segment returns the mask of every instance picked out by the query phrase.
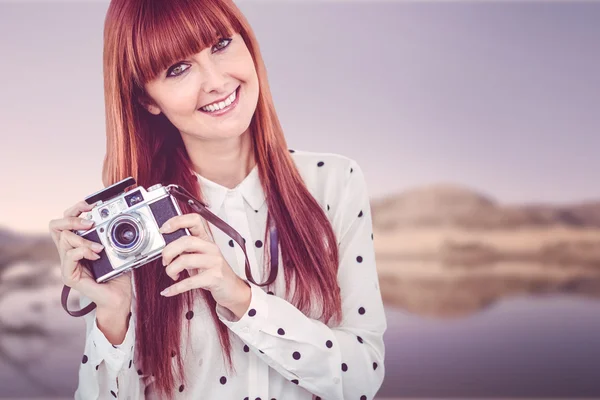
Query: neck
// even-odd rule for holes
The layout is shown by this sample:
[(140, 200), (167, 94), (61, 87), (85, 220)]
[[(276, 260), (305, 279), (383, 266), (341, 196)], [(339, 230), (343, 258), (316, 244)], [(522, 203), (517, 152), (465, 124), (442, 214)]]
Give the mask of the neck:
[(223, 186), (231, 189), (236, 187), (250, 172), (255, 164), (250, 133), (249, 129), (237, 137), (220, 140), (205, 140), (187, 135), (182, 135), (183, 140), (195, 172), (208, 179)]

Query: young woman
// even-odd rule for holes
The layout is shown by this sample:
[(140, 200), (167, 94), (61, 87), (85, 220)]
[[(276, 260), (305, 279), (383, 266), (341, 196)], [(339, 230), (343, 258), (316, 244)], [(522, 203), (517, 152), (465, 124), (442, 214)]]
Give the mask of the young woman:
[[(106, 187), (131, 175), (145, 189), (157, 183), (179, 185), (207, 204), (209, 210), (232, 226), (243, 237), (252, 273), (245, 271), (245, 256), (239, 245), (219, 229), (214, 229), (186, 204), (180, 203), (184, 215), (173, 217), (161, 227), (162, 234), (186, 227), (192, 233), (165, 246), (160, 259), (98, 285), (82, 263), (109, 249), (97, 248), (70, 230), (90, 228), (79, 215), (93, 207), (80, 201), (48, 226), (60, 253), (63, 282), (80, 293), (81, 307), (95, 301), (97, 308), (85, 316), (87, 331), (75, 399), (231, 399), (328, 400), (373, 399), (384, 379), (384, 333), (387, 327), (375, 263), (370, 205), (364, 175), (356, 161), (338, 154), (288, 150), (269, 89), (266, 71), (254, 33), (232, 0), (113, 0), (107, 12), (104, 36), (104, 70), (107, 146), (102, 179)], [(274, 270), (270, 265), (271, 223), (278, 231)]]

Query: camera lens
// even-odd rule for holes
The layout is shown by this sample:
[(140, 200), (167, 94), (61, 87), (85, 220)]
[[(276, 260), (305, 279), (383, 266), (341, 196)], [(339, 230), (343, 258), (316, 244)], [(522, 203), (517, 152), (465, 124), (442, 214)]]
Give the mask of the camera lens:
[(129, 247), (133, 244), (138, 235), (136, 227), (129, 222), (125, 221), (116, 225), (113, 231), (114, 233), (115, 242), (123, 246)]
[(148, 243), (149, 236), (146, 230), (143, 217), (135, 213), (125, 213), (118, 216), (109, 223), (106, 233), (108, 238), (110, 247), (114, 251), (120, 256), (134, 256), (139, 254), (144, 250)]
[(139, 239), (139, 232), (137, 228), (134, 224), (127, 220), (123, 220), (114, 225), (111, 233), (113, 241), (117, 247), (125, 249), (129, 248), (135, 245), (137, 240)]

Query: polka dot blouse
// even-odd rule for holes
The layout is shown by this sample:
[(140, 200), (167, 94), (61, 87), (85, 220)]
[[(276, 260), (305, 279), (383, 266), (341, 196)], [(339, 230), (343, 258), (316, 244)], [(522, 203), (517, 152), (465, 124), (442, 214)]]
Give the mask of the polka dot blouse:
[[(205, 302), (198, 299), (192, 309), (183, 311), (184, 323), (190, 323), (190, 334), (183, 328), (181, 348), (171, 350), (172, 361), (183, 360), (186, 370), (186, 380), (175, 384), (175, 399), (229, 400), (360, 400), (373, 399), (381, 386), (385, 372), (383, 335), (387, 327), (376, 268), (370, 204), (365, 177), (355, 160), (337, 154), (289, 150), (307, 187), (328, 217), (338, 241), (340, 261), (338, 279), (341, 291), (343, 316), (341, 326), (328, 325), (318, 320), (320, 308), (313, 305), (310, 312), (303, 313), (291, 303), (292, 294), (285, 291), (285, 267), (279, 250), (279, 271), (276, 282), (263, 288), (247, 281), (251, 288), (251, 301), (248, 309), (239, 320), (227, 308), (217, 305), (216, 310), (220, 319), (231, 331), (233, 360), (236, 373), (229, 375), (223, 359), (217, 332)], [(87, 400), (116, 398), (125, 400), (160, 399), (154, 388), (154, 373), (138, 367), (135, 344), (135, 290), (128, 329), (123, 344), (112, 345), (96, 325), (95, 310), (86, 315), (86, 340), (79, 370), (75, 399)], [(262, 283), (267, 279), (263, 259), (267, 206), (256, 166), (236, 188), (229, 189), (196, 174), (204, 197), (210, 210), (224, 220), (243, 236), (254, 280)], [(233, 270), (245, 280), (245, 257), (238, 244), (217, 228), (211, 226), (214, 241)], [(82, 308), (91, 301), (85, 297), (79, 296)]]

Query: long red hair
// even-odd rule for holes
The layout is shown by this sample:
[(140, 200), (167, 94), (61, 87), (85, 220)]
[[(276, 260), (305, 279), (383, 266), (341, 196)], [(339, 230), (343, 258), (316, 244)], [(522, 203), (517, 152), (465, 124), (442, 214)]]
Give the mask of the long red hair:
[[(144, 85), (174, 63), (199, 52), (236, 32), (242, 36), (253, 58), (259, 81), (259, 98), (250, 126), (254, 154), (268, 207), (267, 225), (273, 219), (278, 230), (282, 259), (286, 272), (286, 290), (288, 294), (293, 280), (295, 289), (291, 303), (307, 315), (312, 304), (322, 308), (320, 319), (326, 324), (332, 317), (337, 325), (341, 319), (341, 297), (337, 281), (338, 259), (337, 239), (323, 210), (307, 189), (289, 153), (282, 129), (275, 111), (264, 64), (255, 36), (246, 19), (232, 0), (180, 0), (158, 1), (134, 0), (111, 0), (105, 21), (103, 66), (104, 75), (107, 145), (103, 169), (103, 183), (106, 187), (131, 175), (140, 186), (148, 187), (156, 183), (180, 185), (202, 201), (197, 179), (192, 172), (192, 166), (179, 132), (162, 113), (156, 116), (146, 111), (137, 100), (145, 96)], [(185, 382), (182, 359), (177, 356), (176, 369), (172, 367), (171, 351), (180, 347), (184, 311), (192, 307), (194, 295), (201, 294), (208, 305), (219, 335), (225, 363), (233, 372), (229, 331), (216, 314), (216, 303), (208, 290), (190, 291), (178, 296), (163, 298), (158, 292), (172, 284), (159, 259), (133, 271), (136, 294), (136, 350), (142, 372), (155, 375), (155, 389), (165, 398), (172, 398), (172, 389)], [(268, 238), (265, 234), (264, 243), (266, 266), (269, 261)], [(182, 213), (193, 212), (186, 203), (181, 203)]]

